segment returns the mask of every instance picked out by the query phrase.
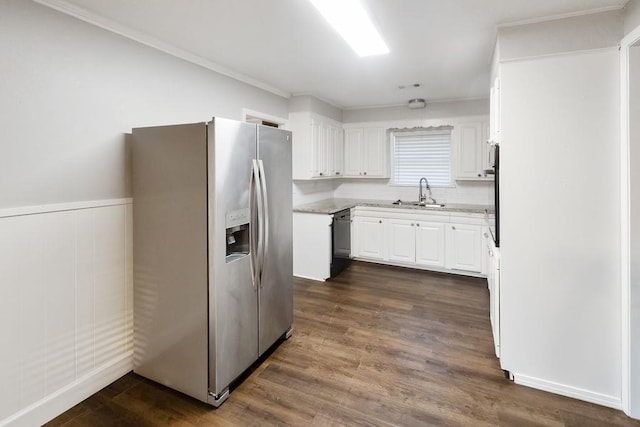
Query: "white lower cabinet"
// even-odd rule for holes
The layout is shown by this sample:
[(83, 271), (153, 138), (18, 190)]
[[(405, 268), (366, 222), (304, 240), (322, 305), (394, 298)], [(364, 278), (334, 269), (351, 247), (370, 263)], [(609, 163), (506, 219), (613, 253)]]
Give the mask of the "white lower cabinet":
[(482, 250), (483, 252), (482, 226), (478, 225), (464, 224), (449, 224), (447, 227), (447, 263), (446, 268), (454, 270), (458, 270), (481, 273), (482, 271)]
[(488, 256), (488, 264), (487, 279), (490, 297), (490, 319), (494, 341), (494, 345), (496, 356), (500, 358), (500, 262), (499, 249), (496, 248), (492, 240), (488, 238), (485, 250)]
[(416, 226), (416, 257), (415, 261), (418, 265), (438, 267), (445, 267), (445, 224), (439, 223), (432, 223), (420, 221)]
[(388, 219), (388, 260), (401, 263), (412, 263), (423, 266), (445, 267), (445, 229), (443, 224), (424, 222), (417, 220)]
[(311, 213), (305, 213), (293, 212), (293, 272), (294, 276), (301, 277), (314, 280), (323, 281), (330, 277), (331, 254), (331, 233), (332, 215), (322, 215)]
[(388, 260), (390, 261), (411, 263), (415, 262), (416, 256), (416, 241), (415, 222), (413, 221), (398, 219), (390, 219), (388, 222)]
[(352, 252), (353, 257), (365, 260), (371, 260), (410, 267), (428, 269), (473, 275), (485, 275), (486, 267), (483, 269), (484, 249), (482, 234), (482, 214), (451, 214), (441, 211), (432, 213), (423, 211), (394, 209), (377, 210), (366, 207), (356, 207), (353, 218)]
[(356, 230), (355, 234), (357, 242), (357, 256), (377, 260), (384, 260), (385, 256), (384, 250), (385, 246), (385, 224), (382, 218), (362, 217), (355, 219), (355, 224)]

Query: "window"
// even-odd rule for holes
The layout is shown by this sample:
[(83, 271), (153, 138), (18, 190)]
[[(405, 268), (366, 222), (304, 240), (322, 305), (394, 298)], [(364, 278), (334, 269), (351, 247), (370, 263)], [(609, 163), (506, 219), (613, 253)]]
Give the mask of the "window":
[(447, 126), (431, 130), (405, 130), (392, 132), (393, 148), (392, 175), (394, 185), (417, 185), (421, 177), (426, 177), (431, 186), (452, 186), (451, 133), (451, 127)]

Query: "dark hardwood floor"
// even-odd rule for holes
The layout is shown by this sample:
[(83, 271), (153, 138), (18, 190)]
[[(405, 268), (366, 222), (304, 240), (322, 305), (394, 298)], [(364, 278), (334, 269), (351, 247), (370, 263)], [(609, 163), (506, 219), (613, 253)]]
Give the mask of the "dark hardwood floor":
[(488, 311), (488, 293), (485, 280), (355, 262), (336, 279), (325, 284), (299, 279), (295, 280), (295, 333), (285, 342), (236, 389), (218, 410), (131, 373), (127, 375), (50, 422), (50, 426), (182, 426), (205, 425), (241, 426), (283, 425), (462, 426), (619, 426), (640, 425), (618, 411), (516, 385), (505, 378), (494, 355)]

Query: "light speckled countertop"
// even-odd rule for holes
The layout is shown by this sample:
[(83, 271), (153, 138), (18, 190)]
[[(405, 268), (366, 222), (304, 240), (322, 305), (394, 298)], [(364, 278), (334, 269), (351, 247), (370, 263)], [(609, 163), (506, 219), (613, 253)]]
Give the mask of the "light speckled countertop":
[[(293, 209), (294, 212), (323, 214), (333, 214), (339, 211), (352, 208), (356, 206), (361, 206), (387, 208), (410, 209), (422, 211), (434, 211), (476, 213), (485, 213), (485, 209), (493, 210), (493, 206), (483, 205), (459, 204), (446, 204), (442, 207), (417, 206), (405, 204), (398, 205), (392, 204), (392, 200), (349, 199), (333, 198), (295, 206)], [(402, 201), (408, 203), (412, 201)]]

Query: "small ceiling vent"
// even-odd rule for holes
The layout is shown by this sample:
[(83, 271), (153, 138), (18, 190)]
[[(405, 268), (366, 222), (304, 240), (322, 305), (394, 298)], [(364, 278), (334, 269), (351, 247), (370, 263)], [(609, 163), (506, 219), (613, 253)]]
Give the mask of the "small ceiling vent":
[(413, 109), (419, 109), (424, 108), (426, 107), (426, 103), (425, 99), (419, 98), (415, 98), (417, 99), (412, 99), (408, 101), (408, 108)]

